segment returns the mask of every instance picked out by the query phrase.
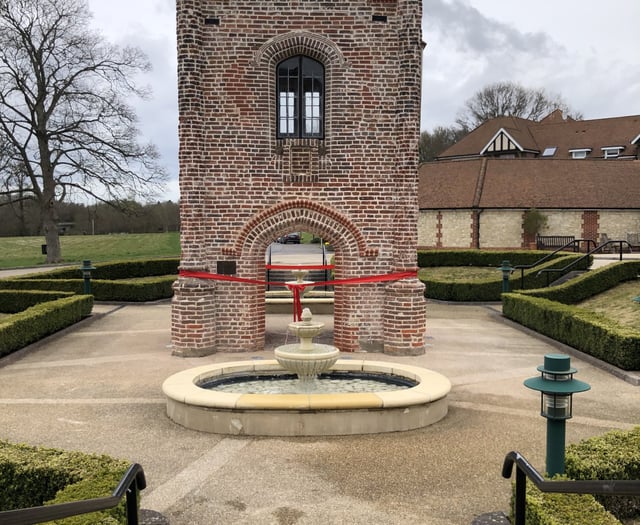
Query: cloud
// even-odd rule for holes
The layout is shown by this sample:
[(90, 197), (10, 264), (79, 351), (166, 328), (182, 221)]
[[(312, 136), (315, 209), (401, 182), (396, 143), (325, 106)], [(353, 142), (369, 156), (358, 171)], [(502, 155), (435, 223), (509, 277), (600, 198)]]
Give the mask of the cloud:
[(428, 42), (430, 33), (434, 34), (438, 41), (442, 41), (462, 52), (477, 56), (489, 56), (514, 53), (522, 53), (534, 56), (547, 56), (557, 51), (558, 45), (546, 34), (542, 32), (521, 32), (505, 23), (486, 17), (476, 8), (460, 0), (424, 0), (424, 8), (423, 27)]

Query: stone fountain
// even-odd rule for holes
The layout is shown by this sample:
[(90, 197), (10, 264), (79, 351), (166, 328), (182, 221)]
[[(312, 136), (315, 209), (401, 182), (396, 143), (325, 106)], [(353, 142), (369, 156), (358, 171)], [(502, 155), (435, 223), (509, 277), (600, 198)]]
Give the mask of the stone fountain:
[[(362, 359), (339, 359), (340, 351), (334, 346), (312, 342), (321, 333), (324, 323), (314, 321), (309, 309), (305, 308), (300, 321), (289, 323), (288, 329), (299, 338), (299, 342), (280, 346), (275, 349), (275, 360), (259, 359), (211, 364), (179, 372), (166, 379), (162, 387), (167, 400), (167, 414), (173, 421), (190, 429), (221, 434), (273, 436), (314, 436), (363, 434), (410, 430), (430, 425), (446, 416), (448, 409), (447, 395), (451, 387), (450, 381), (439, 373), (412, 365)], [(271, 389), (274, 383), (293, 381), (298, 383), (290, 389), (279, 386), (274, 393)], [(355, 385), (355, 390), (345, 390), (339, 384), (345, 382)], [(225, 390), (227, 385), (233, 385), (233, 390)]]
[(300, 339), (299, 343), (283, 345), (276, 348), (274, 352), (276, 360), (284, 369), (295, 373), (299, 377), (302, 392), (313, 391), (313, 384), (319, 374), (328, 370), (337, 362), (340, 353), (336, 346), (314, 343), (312, 339), (321, 333), (325, 323), (313, 322), (310, 308), (304, 308), (300, 321), (293, 322), (288, 325), (289, 330)]

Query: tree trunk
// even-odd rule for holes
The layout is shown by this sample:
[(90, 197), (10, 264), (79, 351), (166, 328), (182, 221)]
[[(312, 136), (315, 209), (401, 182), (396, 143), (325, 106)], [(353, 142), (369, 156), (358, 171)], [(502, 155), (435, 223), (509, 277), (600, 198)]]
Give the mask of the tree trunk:
[(43, 207), (41, 211), (42, 223), (43, 231), (47, 248), (47, 257), (46, 261), (48, 264), (61, 262), (61, 251), (59, 235), (57, 225), (57, 214), (54, 205), (50, 204)]

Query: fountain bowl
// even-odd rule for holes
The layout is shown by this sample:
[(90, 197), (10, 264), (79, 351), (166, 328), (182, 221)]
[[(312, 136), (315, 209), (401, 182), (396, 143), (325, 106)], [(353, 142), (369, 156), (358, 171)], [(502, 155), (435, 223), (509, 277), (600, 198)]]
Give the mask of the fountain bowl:
[(329, 369), (335, 364), (339, 357), (340, 352), (335, 346), (323, 344), (315, 343), (310, 350), (301, 350), (299, 344), (290, 344), (277, 347), (274, 351), (276, 359), (281, 366), (285, 369), (305, 377), (315, 376)]
[(434, 371), (414, 366), (389, 362), (347, 359), (338, 359), (331, 369), (343, 372), (366, 372), (394, 375), (410, 379), (415, 383), (414, 387), (382, 392), (316, 394), (312, 393), (286, 394), (265, 394), (229, 393), (206, 389), (198, 386), (214, 378), (237, 374), (280, 374), (285, 372), (276, 360), (240, 361), (203, 366), (179, 372), (166, 379), (162, 387), (167, 400), (167, 416), (175, 422), (190, 429), (217, 434), (269, 436), (321, 436), (367, 434), (410, 430), (431, 425), (446, 416), (448, 409), (447, 395), (451, 388), (451, 383), (446, 377)]

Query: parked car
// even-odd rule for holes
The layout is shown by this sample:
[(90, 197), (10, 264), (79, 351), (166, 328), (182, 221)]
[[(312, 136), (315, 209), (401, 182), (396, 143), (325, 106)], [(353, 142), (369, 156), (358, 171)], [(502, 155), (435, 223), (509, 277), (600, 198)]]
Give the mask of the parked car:
[(286, 235), (279, 238), (278, 238), (277, 242), (281, 244), (300, 244), (301, 241), (299, 233), (291, 233)]

